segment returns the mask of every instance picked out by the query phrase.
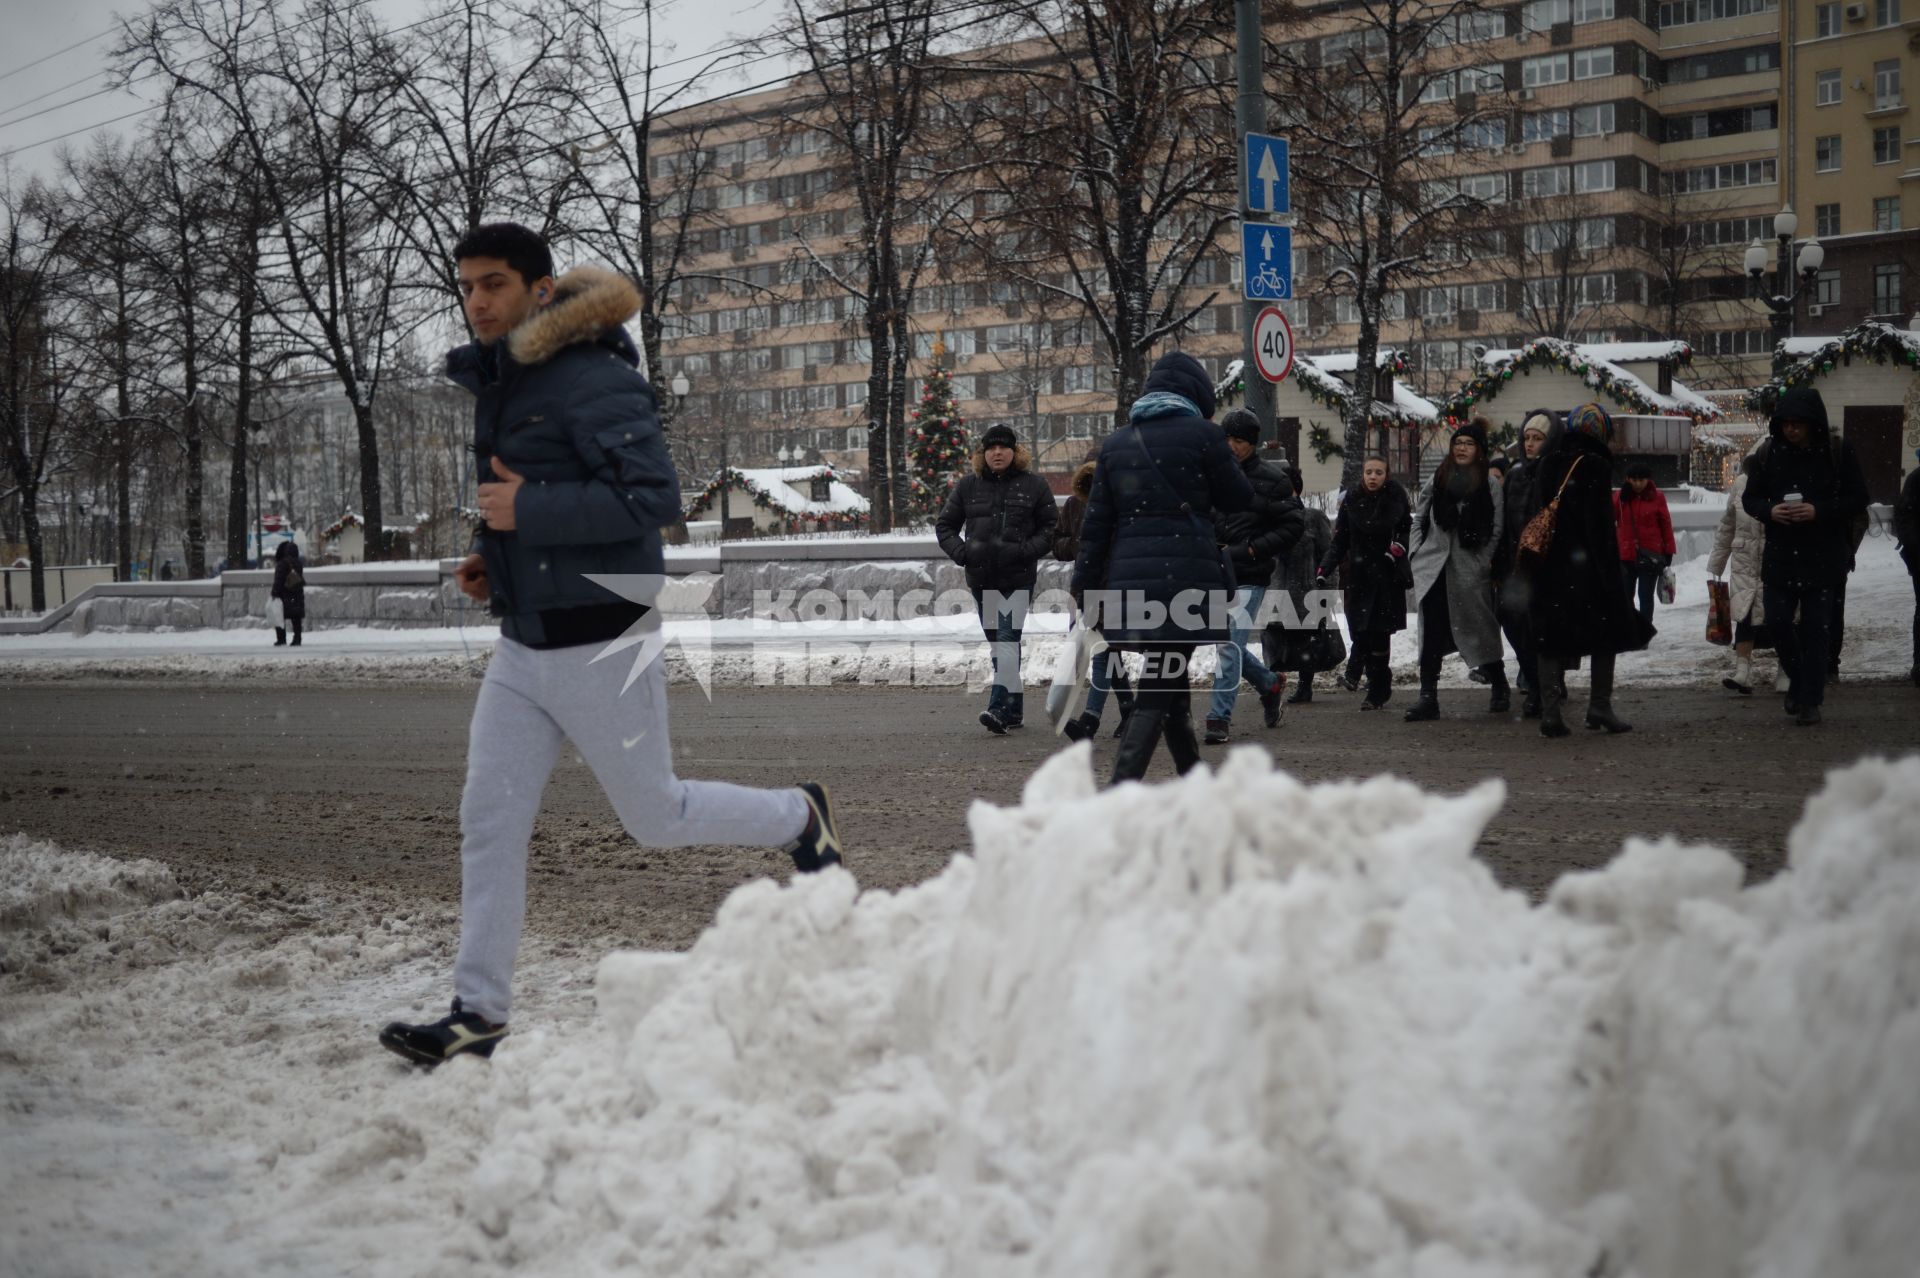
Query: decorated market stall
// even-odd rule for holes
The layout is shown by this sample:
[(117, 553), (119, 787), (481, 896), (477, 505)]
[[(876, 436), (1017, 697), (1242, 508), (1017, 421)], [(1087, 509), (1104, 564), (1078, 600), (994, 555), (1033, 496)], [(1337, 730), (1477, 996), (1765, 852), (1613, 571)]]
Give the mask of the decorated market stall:
[(727, 468), (716, 475), (686, 508), (685, 518), (689, 523), (721, 516), (723, 490), (728, 493), (726, 537), (787, 535), (797, 533), (856, 529), (865, 526), (870, 503), (841, 480), (832, 465), (817, 465), (761, 469)]
[(1749, 406), (1761, 417), (1769, 416), (1782, 388), (1809, 385), (1818, 390), (1826, 406), (1830, 425), (1853, 444), (1874, 502), (1892, 503), (1897, 497), (1906, 470), (1914, 465), (1914, 449), (1920, 446), (1920, 333), (1873, 320), (1852, 327), (1836, 337), (1788, 339), (1775, 350), (1774, 376), (1750, 395)]
[[(1287, 378), (1275, 386), (1276, 440), (1269, 442), (1286, 451), (1290, 465), (1300, 466), (1308, 494), (1337, 491), (1344, 459), (1345, 418), (1352, 400), (1357, 356), (1351, 352), (1322, 355), (1297, 357)], [(1392, 473), (1405, 482), (1413, 478), (1424, 435), (1439, 422), (1436, 406), (1404, 385), (1408, 368), (1400, 352), (1385, 348), (1378, 353), (1369, 420), (1369, 451), (1387, 455)], [(1233, 361), (1217, 390), (1223, 409), (1244, 394), (1241, 362)]]

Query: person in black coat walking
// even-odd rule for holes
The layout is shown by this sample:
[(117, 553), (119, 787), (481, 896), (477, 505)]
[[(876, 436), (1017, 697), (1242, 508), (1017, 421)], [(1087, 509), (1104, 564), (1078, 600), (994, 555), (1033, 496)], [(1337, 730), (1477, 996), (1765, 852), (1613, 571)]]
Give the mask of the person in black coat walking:
[(1504, 484), (1501, 540), (1494, 559), (1496, 610), (1504, 635), (1516, 654), (1517, 682), (1523, 696), (1522, 719), (1538, 719), (1542, 712), (1541, 696), (1534, 678), (1533, 653), (1526, 625), (1528, 607), (1526, 583), (1515, 576), (1514, 568), (1520, 534), (1541, 506), (1536, 483), (1542, 464), (1546, 441), (1555, 424), (1555, 415), (1545, 410), (1534, 410), (1524, 419), (1521, 428), (1522, 458), (1509, 469)]
[(1865, 513), (1869, 499), (1862, 470), (1849, 442), (1831, 437), (1824, 401), (1816, 390), (1803, 386), (1784, 389), (1775, 405), (1768, 433), (1742, 498), (1744, 509), (1767, 529), (1762, 561), (1763, 609), (1783, 667), (1790, 672), (1792, 685), (1784, 704), (1801, 726), (1819, 724), (1830, 660), (1830, 627), (1838, 592), (1844, 589), (1853, 554), (1851, 531), (1857, 517)]
[(1052, 550), (1058, 510), (1049, 484), (1031, 471), (1031, 454), (1007, 422), (988, 427), (973, 455), (974, 473), (957, 481), (935, 524), (940, 549), (963, 568), (993, 654), (994, 685), (978, 721), (995, 735), (1023, 726), (1024, 693), (1020, 666), (1021, 635), (1041, 559)]
[(1184, 773), (1201, 761), (1191, 717), (1188, 665), (1195, 646), (1228, 640), (1227, 612), (1234, 583), (1220, 555), (1211, 520), (1216, 510), (1246, 510), (1255, 500), (1251, 485), (1211, 417), (1215, 408), (1214, 387), (1194, 358), (1175, 351), (1158, 359), (1130, 413), (1130, 425), (1110, 435), (1102, 446), (1082, 530), (1071, 586), (1111, 644), (1143, 654), (1143, 667), (1114, 766), (1114, 782), (1142, 777), (1163, 734), (1178, 771)]
[(1246, 510), (1214, 512), (1215, 540), (1229, 552), (1237, 585), (1228, 642), (1220, 647), (1206, 729), (1206, 744), (1223, 744), (1229, 739), (1230, 719), (1243, 673), (1260, 696), (1266, 727), (1278, 726), (1286, 677), (1269, 669), (1246, 643), (1279, 563), (1289, 557), (1305, 530), (1305, 513), (1287, 469), (1257, 456), (1262, 424), (1254, 413), (1243, 408), (1227, 414), (1221, 424), (1234, 457), (1246, 476), (1255, 498)]
[(1390, 479), (1386, 459), (1376, 456), (1365, 459), (1359, 486), (1345, 494), (1336, 518), (1330, 548), (1316, 570), (1317, 584), (1324, 586), (1345, 563), (1345, 607), (1354, 653), (1358, 655), (1368, 683), (1362, 710), (1376, 710), (1391, 697), (1390, 636), (1406, 627), (1407, 548), (1411, 530), (1412, 502), (1402, 485)]
[(1539, 468), (1534, 496), (1542, 506), (1559, 499), (1553, 535), (1544, 556), (1536, 562), (1522, 554), (1516, 576), (1526, 599), (1528, 632), (1535, 657), (1535, 682), (1542, 699), (1541, 734), (1550, 738), (1569, 735), (1562, 716), (1564, 671), (1584, 658), (1591, 658), (1590, 698), (1585, 720), (1588, 727), (1618, 734), (1632, 730), (1612, 709), (1616, 654), (1645, 648), (1655, 631), (1622, 591), (1617, 563), (1618, 535), (1612, 485), (1612, 419), (1599, 405), (1591, 403), (1576, 407), (1551, 435)]
[(302, 630), (305, 611), (304, 584), (304, 566), (297, 547), (292, 541), (282, 541), (275, 550), (271, 598), (280, 602), (283, 610), (284, 625), (275, 628), (275, 646), (287, 646), (287, 629), (292, 631), (291, 646), (302, 646)]
[[(1915, 594), (1913, 626), (1913, 657), (1910, 675), (1915, 686), (1920, 688), (1920, 465), (1906, 474), (1893, 514), (1893, 530), (1900, 549), (1900, 554), (1910, 574)], [(1916, 449), (1916, 462), (1920, 462), (1920, 449)]]

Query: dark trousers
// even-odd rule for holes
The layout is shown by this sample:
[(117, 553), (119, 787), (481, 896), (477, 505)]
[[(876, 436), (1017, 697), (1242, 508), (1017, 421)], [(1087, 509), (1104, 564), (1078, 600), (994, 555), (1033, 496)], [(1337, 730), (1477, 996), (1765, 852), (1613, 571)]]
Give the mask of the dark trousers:
[(1844, 643), (1847, 586), (1844, 582), (1833, 593), (1834, 597), (1829, 624), (1829, 651), (1828, 671), (1830, 675), (1837, 676), (1839, 672), (1840, 660)]
[(1765, 584), (1763, 605), (1780, 663), (1792, 678), (1791, 699), (1803, 706), (1822, 706), (1831, 650), (1829, 632), (1833, 614), (1835, 589), (1781, 587)]
[(1658, 564), (1640, 563), (1623, 561), (1622, 566), (1625, 587), (1629, 602), (1636, 605), (1642, 617), (1650, 623), (1654, 612), (1655, 592), (1662, 570)]
[(1915, 594), (1915, 603), (1913, 621), (1913, 668), (1920, 671), (1920, 548), (1905, 556)]
[(1022, 721), (1024, 699), (1020, 660), (1024, 616), (1022, 611), (1003, 610), (990, 617), (986, 613), (985, 591), (976, 589), (971, 592), (979, 615), (984, 635), (990, 644), (994, 678), (989, 697), (988, 710), (1009, 723)]

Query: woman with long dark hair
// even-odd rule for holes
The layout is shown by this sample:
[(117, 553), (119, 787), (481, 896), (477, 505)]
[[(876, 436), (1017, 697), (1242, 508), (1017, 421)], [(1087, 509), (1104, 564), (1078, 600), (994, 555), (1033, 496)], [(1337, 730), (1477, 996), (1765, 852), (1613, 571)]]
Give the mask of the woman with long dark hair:
[(305, 608), (304, 585), (304, 565), (296, 544), (290, 540), (279, 543), (275, 550), (270, 598), (282, 604), (283, 624), (275, 628), (275, 646), (287, 646), (287, 629), (292, 631), (291, 646), (301, 646)]
[(1590, 698), (1585, 720), (1587, 727), (1620, 734), (1632, 728), (1615, 714), (1612, 703), (1616, 654), (1645, 648), (1653, 633), (1652, 625), (1634, 609), (1622, 588), (1616, 563), (1618, 542), (1612, 486), (1611, 418), (1601, 406), (1591, 403), (1576, 407), (1550, 436), (1533, 495), (1544, 507), (1558, 498), (1553, 533), (1544, 555), (1535, 559), (1522, 550), (1518, 569), (1527, 585), (1529, 635), (1535, 651), (1536, 683), (1542, 697), (1541, 734), (1553, 738), (1570, 734), (1562, 716), (1564, 672), (1586, 658), (1591, 660)]
[(1386, 459), (1374, 455), (1364, 462), (1359, 485), (1344, 495), (1335, 521), (1331, 543), (1316, 570), (1317, 584), (1323, 587), (1345, 561), (1345, 608), (1353, 650), (1365, 673), (1368, 690), (1360, 708), (1375, 711), (1391, 697), (1390, 637), (1406, 627), (1406, 588), (1403, 577), (1413, 506), (1403, 487), (1389, 477)]
[(1420, 611), (1419, 700), (1404, 716), (1408, 722), (1439, 719), (1437, 683), (1444, 656), (1457, 650), (1471, 670), (1479, 671), (1491, 686), (1490, 713), (1504, 713), (1510, 708), (1510, 691), (1505, 672), (1501, 634), (1494, 608), (1492, 570), (1502, 519), (1502, 490), (1489, 476), (1486, 425), (1478, 418), (1452, 432), (1448, 452), (1423, 492), (1414, 514), (1413, 587)]

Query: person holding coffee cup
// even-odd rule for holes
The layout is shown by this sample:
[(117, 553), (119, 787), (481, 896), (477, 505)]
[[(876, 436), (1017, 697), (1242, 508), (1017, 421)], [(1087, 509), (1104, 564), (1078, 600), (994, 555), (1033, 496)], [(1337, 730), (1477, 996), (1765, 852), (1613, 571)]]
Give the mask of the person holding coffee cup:
[(1820, 723), (1828, 672), (1831, 619), (1838, 593), (1844, 588), (1852, 556), (1851, 527), (1869, 504), (1863, 471), (1849, 442), (1832, 436), (1823, 399), (1815, 389), (1803, 386), (1784, 389), (1775, 404), (1767, 439), (1756, 453), (1756, 465), (1741, 500), (1746, 512), (1765, 526), (1766, 536), (1762, 560), (1763, 608), (1783, 666), (1792, 677), (1784, 708), (1802, 727)]

